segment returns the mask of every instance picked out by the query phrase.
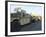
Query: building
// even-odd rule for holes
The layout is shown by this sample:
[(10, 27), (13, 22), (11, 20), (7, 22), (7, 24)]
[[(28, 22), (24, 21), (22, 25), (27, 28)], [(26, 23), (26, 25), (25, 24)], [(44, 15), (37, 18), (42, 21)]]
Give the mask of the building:
[(11, 13), (11, 22), (15, 19), (19, 19), (19, 21), (21, 24), (22, 25), (29, 23), (30, 23), (31, 19), (31, 15), (27, 14), (25, 10), (20, 10), (19, 12), (19, 8), (16, 13)]

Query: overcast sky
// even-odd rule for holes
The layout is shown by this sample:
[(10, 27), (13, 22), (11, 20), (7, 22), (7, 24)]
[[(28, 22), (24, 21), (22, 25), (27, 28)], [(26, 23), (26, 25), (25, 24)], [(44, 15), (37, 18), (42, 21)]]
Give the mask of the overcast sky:
[(41, 6), (31, 5), (17, 5), (13, 4), (15, 5), (11, 5), (11, 13), (14, 13), (14, 9), (19, 7), (24, 10), (26, 10), (26, 13), (30, 14), (35, 13), (37, 15), (41, 16), (42, 12), (42, 7)]

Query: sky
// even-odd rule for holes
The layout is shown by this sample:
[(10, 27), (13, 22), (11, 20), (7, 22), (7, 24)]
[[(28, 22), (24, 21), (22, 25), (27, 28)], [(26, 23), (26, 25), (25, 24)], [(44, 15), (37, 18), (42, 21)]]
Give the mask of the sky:
[(42, 7), (41, 6), (31, 5), (17, 5), (13, 4), (15, 5), (12, 4), (10, 5), (11, 9), (11, 13), (14, 13), (14, 9), (19, 7), (24, 10), (26, 10), (26, 13), (38, 16), (38, 15), (41, 16), (42, 14)]

